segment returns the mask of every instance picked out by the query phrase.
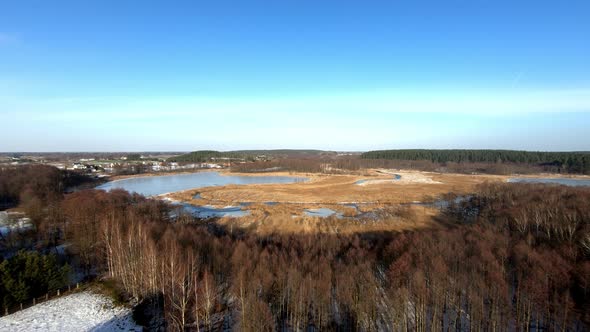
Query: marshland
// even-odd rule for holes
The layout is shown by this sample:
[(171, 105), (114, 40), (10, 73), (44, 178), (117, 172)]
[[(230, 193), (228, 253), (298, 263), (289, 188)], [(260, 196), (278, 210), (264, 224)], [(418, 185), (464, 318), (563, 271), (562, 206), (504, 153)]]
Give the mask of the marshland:
[(3, 1), (0, 7), (0, 331), (314, 332), (319, 331), (590, 332), (590, 0), (551, 1), (257, 1), (22, 1)]

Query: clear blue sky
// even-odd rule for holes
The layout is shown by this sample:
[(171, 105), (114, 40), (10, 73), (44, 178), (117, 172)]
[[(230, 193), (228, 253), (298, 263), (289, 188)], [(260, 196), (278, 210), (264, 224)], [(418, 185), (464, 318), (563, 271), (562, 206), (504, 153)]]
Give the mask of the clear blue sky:
[(0, 3), (0, 151), (123, 151), (270, 148), (313, 148), (343, 150), (364, 150), (390, 148), (496, 148), (542, 150), (590, 150), (590, 1), (577, 1), (333, 1), (35, 1), (18, 0)]

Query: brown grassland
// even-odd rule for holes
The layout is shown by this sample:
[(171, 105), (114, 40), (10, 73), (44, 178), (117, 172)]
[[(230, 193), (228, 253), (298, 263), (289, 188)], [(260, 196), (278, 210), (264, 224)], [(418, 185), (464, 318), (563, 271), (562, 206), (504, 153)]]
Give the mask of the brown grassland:
[[(428, 202), (442, 197), (445, 193), (463, 194), (472, 193), (476, 185), (488, 181), (504, 181), (507, 177), (488, 175), (476, 175), (446, 174), (410, 171), (367, 170), (363, 175), (334, 175), (278, 172), (259, 174), (245, 173), (240, 175), (250, 176), (267, 175), (279, 176), (284, 175), (306, 177), (309, 181), (298, 183), (284, 184), (236, 185), (201, 188), (166, 194), (167, 198), (196, 205), (209, 205), (217, 207), (234, 206), (244, 202), (251, 203), (247, 208), (250, 212), (248, 216), (237, 218), (221, 218), (218, 223), (227, 226), (250, 230), (260, 233), (305, 233), (310, 232), (333, 233), (344, 233), (390, 231), (400, 231), (428, 227), (439, 227), (440, 223), (436, 219), (437, 209), (420, 206), (404, 205), (413, 202)], [(344, 218), (329, 217), (323, 218), (308, 216), (303, 213), (305, 208), (328, 208), (343, 214)], [(368, 211), (374, 211), (378, 216), (363, 216)], [(394, 174), (401, 174), (401, 179), (392, 181)], [(344, 206), (348, 203), (355, 203), (356, 207)], [(193, 198), (197, 192), (201, 198)], [(267, 202), (277, 202), (268, 206)], [(367, 181), (358, 185), (358, 181)]]
[[(249, 206), (250, 215), (239, 218), (222, 218), (216, 222), (230, 229), (241, 229), (254, 232), (258, 234), (265, 235), (276, 233), (289, 234), (321, 233), (328, 234), (342, 234), (365, 233), (388, 231), (403, 231), (424, 228), (437, 228), (441, 226), (436, 217), (438, 209), (415, 206), (387, 206), (379, 209), (379, 217), (374, 218), (366, 217), (353, 218), (349, 217), (339, 218), (332, 216), (325, 218), (301, 215), (302, 208), (297, 209), (291, 205), (278, 205), (270, 207), (262, 205)], [(336, 211), (337, 208), (328, 205)]]
[[(471, 192), (476, 185), (488, 181), (504, 181), (506, 176), (480, 175), (446, 174), (411, 171), (405, 171), (393, 172), (402, 176), (399, 181), (391, 181), (394, 175), (371, 169), (369, 176), (347, 175), (326, 175), (294, 173), (265, 173), (260, 175), (286, 175), (307, 177), (309, 181), (298, 183), (284, 184), (233, 185), (218, 187), (210, 187), (183, 191), (166, 195), (172, 199), (195, 204), (230, 205), (245, 202), (261, 203), (268, 202), (309, 204), (333, 204), (356, 203), (387, 204), (399, 204), (420, 201), (427, 201), (449, 192), (463, 194)], [(366, 179), (371, 182), (363, 186), (355, 183)], [(193, 199), (194, 193), (200, 193), (202, 199)], [(252, 176), (258, 175), (247, 173), (239, 175)]]

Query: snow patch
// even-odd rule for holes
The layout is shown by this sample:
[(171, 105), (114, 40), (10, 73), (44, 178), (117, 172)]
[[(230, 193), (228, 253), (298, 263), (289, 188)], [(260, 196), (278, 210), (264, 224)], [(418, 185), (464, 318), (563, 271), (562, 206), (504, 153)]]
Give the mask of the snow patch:
[(99, 331), (143, 331), (142, 327), (137, 325), (132, 318), (132, 311), (128, 308), (115, 306), (110, 298), (88, 291), (84, 291), (48, 301), (4, 317), (0, 317), (0, 331)]

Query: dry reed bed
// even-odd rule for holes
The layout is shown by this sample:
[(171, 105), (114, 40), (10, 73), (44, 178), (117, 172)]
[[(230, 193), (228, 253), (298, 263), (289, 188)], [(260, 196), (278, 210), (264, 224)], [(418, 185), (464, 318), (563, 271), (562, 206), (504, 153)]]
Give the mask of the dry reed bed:
[[(184, 191), (166, 195), (172, 199), (198, 205), (207, 204), (218, 206), (236, 205), (242, 202), (262, 203), (267, 202), (310, 204), (332, 204), (355, 203), (390, 204), (410, 203), (440, 196), (450, 192), (461, 194), (472, 192), (475, 186), (486, 181), (504, 181), (506, 177), (501, 176), (446, 174), (401, 171), (396, 173), (409, 177), (416, 178), (417, 182), (406, 181), (377, 183), (362, 186), (356, 184), (357, 181), (370, 179), (391, 180), (391, 175), (373, 172), (373, 177), (345, 175), (315, 175), (307, 182), (300, 183), (282, 184), (231, 185), (220, 187), (210, 187)], [(201, 199), (192, 199), (196, 192), (201, 194)], [(431, 179), (434, 183), (422, 181), (424, 178)], [(284, 173), (271, 173), (265, 175), (284, 175)], [(307, 174), (292, 174), (288, 175), (305, 176)]]
[(222, 218), (216, 222), (230, 229), (241, 229), (255, 232), (259, 234), (271, 234), (275, 233), (292, 234), (318, 233), (333, 234), (349, 234), (363, 232), (396, 232), (417, 229), (441, 227), (434, 218), (438, 213), (437, 209), (413, 206), (396, 206), (380, 211), (378, 218), (339, 218), (332, 216), (324, 218), (301, 215), (295, 216), (291, 213), (279, 212), (268, 214), (261, 210), (254, 209), (249, 216), (237, 218)]
[[(218, 222), (223, 225), (244, 229), (253, 230), (258, 233), (269, 234), (274, 232), (291, 233), (319, 232), (326, 233), (342, 233), (392, 231), (399, 231), (429, 227), (439, 227), (433, 218), (438, 214), (438, 210), (421, 206), (401, 206), (405, 204), (420, 201), (431, 201), (449, 192), (460, 194), (472, 193), (477, 184), (489, 181), (505, 181), (506, 177), (499, 176), (448, 174), (408, 171), (371, 170), (367, 172), (371, 176), (347, 175), (324, 175), (280, 172), (274, 173), (266, 173), (262, 175), (285, 175), (307, 177), (309, 181), (301, 183), (279, 184), (230, 185), (219, 187), (208, 187), (167, 194), (167, 198), (196, 205), (210, 205), (214, 207), (236, 206), (245, 202), (251, 204), (244, 208), (250, 211), (250, 215), (238, 218), (221, 218)], [(344, 218), (339, 219), (334, 216), (324, 218), (308, 216), (303, 213), (304, 209), (321, 208), (328, 208), (343, 214)], [(352, 218), (371, 211), (378, 212), (378, 218)], [(357, 185), (357, 180), (386, 180), (366, 185)], [(390, 181), (394, 174), (400, 174), (405, 181)], [(345, 206), (344, 203), (356, 203), (356, 207)], [(248, 176), (257, 176), (257, 174), (244, 173)], [(276, 202), (276, 205), (268, 205), (267, 202)], [(199, 192), (200, 198), (193, 198)]]

